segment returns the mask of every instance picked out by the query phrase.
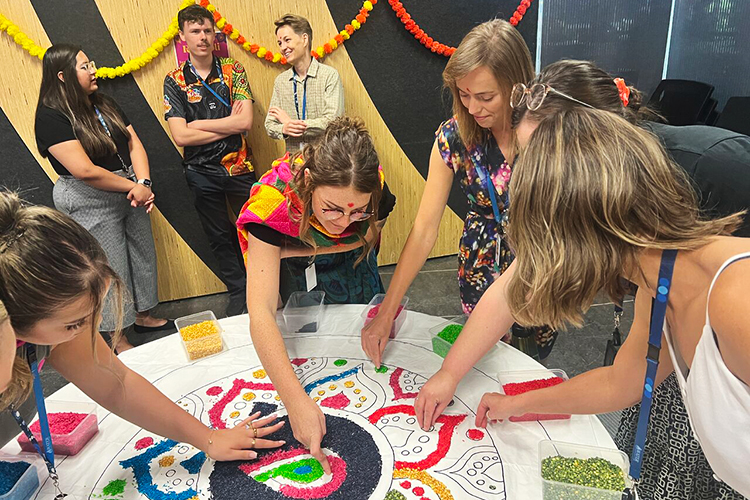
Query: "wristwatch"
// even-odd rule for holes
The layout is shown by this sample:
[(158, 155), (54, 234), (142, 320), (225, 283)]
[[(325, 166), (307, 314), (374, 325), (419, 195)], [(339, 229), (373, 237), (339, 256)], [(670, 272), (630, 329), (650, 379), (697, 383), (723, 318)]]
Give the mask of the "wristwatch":
[(152, 186), (152, 182), (151, 180), (147, 178), (142, 178), (144, 179), (139, 179), (135, 182), (138, 184), (141, 184), (149, 188), (153, 187)]

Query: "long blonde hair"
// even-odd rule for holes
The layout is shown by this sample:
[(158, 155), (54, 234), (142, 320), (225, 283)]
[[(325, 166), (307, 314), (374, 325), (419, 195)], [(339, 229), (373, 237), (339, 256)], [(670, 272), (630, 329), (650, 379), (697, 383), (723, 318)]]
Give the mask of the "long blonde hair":
[[(9, 192), (0, 192), (0, 299), (8, 319), (17, 335), (22, 335), (40, 321), (51, 316), (58, 310), (83, 296), (89, 297), (93, 306), (90, 335), (93, 349), (107, 285), (111, 283), (117, 328), (113, 338), (113, 346), (121, 335), (123, 284), (108, 262), (106, 255), (96, 239), (73, 219), (51, 208), (39, 206), (25, 206), (17, 195)], [(13, 377), (8, 389), (0, 397), (0, 411), (12, 403), (19, 403), (28, 396), (31, 385), (31, 375), (25, 360), (17, 357), (14, 364)]]
[(543, 119), (515, 166), (509, 190), (511, 201), (507, 235), (518, 260), (518, 267), (508, 286), (508, 301), (515, 319), (522, 324), (548, 324), (554, 328), (582, 324), (583, 313), (589, 308), (598, 292), (603, 289), (612, 299), (618, 299), (624, 292), (620, 278), (624, 269), (638, 269), (638, 254), (644, 249), (668, 249), (691, 250), (705, 245), (712, 237), (731, 233), (741, 221), (740, 214), (714, 220), (706, 220), (700, 217), (696, 196), (683, 170), (673, 163), (654, 136), (609, 112), (579, 107)]
[[(527, 82), (534, 78), (534, 67), (528, 47), (517, 29), (505, 20), (495, 19), (481, 24), (472, 29), (463, 39), (449, 60), (443, 72), (444, 87), (450, 90), (453, 100), (453, 113), (457, 119), (459, 135), (465, 146), (471, 147), (482, 143), (490, 132), (479, 125), (462, 103), (456, 82), (478, 67), (486, 67), (491, 71), (500, 88), (502, 100), (508, 103), (513, 85), (519, 82)], [(510, 129), (512, 108), (508, 104), (504, 118), (507, 128)]]

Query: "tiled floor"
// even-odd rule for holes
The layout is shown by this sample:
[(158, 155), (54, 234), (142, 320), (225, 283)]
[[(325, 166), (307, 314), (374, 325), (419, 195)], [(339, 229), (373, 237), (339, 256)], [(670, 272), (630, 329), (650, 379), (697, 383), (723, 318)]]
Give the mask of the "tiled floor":
[[(561, 333), (547, 363), (550, 368), (560, 368), (566, 371), (570, 377), (602, 365), (606, 344), (611, 335), (613, 327), (613, 305), (603, 298), (592, 307), (586, 316), (585, 325), (579, 329), (572, 329)], [(435, 316), (452, 317), (462, 313), (459, 298), (455, 255), (429, 260), (413, 283), (408, 292), (410, 299), (410, 309)], [(174, 318), (209, 309), (219, 313), (225, 310), (228, 298), (225, 293), (210, 296), (181, 300), (160, 304), (155, 311), (155, 315)], [(67, 382), (49, 368), (43, 375), (45, 394), (51, 394)], [(627, 332), (632, 320), (633, 305), (632, 300), (625, 304), (625, 310), (622, 321), (622, 331)], [(130, 334), (129, 339), (135, 345), (146, 343), (169, 333), (158, 335), (148, 335)], [(381, 274), (387, 288), (396, 266), (381, 267)], [(617, 422), (615, 416), (602, 419), (608, 429), (613, 433), (613, 422)]]

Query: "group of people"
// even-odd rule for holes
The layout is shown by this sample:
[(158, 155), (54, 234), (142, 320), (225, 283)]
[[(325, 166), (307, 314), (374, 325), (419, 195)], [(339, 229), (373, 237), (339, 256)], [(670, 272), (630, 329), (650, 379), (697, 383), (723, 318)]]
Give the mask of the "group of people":
[[(398, 304), (434, 246), (451, 185), (457, 177), (470, 206), (459, 245), (459, 286), (468, 322), (438, 372), (422, 388), (414, 406), (420, 426), (428, 430), (450, 402), (461, 378), (508, 332), (533, 338), (538, 358), (543, 360), (565, 326), (578, 325), (600, 291), (620, 303), (628, 281), (637, 287), (634, 323), (612, 366), (592, 370), (554, 387), (510, 397), (488, 392), (481, 400), (475, 422), (480, 426), (527, 412), (592, 414), (628, 408), (654, 389), (639, 492), (646, 498), (739, 498), (750, 493), (745, 467), (750, 457), (750, 437), (741, 430), (750, 424), (750, 316), (744, 296), (750, 277), (748, 226), (743, 213), (750, 162), (750, 138), (710, 127), (672, 127), (642, 105), (640, 92), (587, 61), (559, 60), (535, 75), (530, 54), (520, 34), (507, 21), (492, 20), (473, 28), (451, 57), (442, 76), (453, 97), (453, 116), (437, 128), (425, 191), (411, 231), (378, 316), (362, 330), (362, 348), (375, 365), (381, 365)], [(382, 290), (375, 257), (381, 227), (394, 205), (371, 137), (360, 119), (343, 116), (343, 88), (336, 72), (310, 57), (311, 30), (306, 20), (288, 15), (277, 22), (277, 40), (292, 68), (278, 76), (265, 125), (271, 137), (286, 139), (287, 151), (256, 183), (251, 153), (244, 134), (252, 122), (252, 96), (244, 69), (237, 61), (213, 57), (213, 16), (197, 5), (182, 10), (177, 20), (191, 59), (164, 79), (166, 117), (175, 142), (185, 148), (186, 177), (231, 295), (235, 314), (247, 307), (254, 346), (288, 412), (294, 436), (330, 471), (321, 442), (326, 432), (323, 412), (304, 392), (292, 369), (274, 316), (280, 297), (315, 284), (338, 302), (364, 302)], [(155, 304), (155, 290), (139, 274), (153, 274), (153, 239), (139, 232), (153, 203), (146, 154), (130, 123), (114, 101), (98, 93), (92, 64), (78, 48), (54, 45), (46, 54), (36, 129), (40, 147), (61, 175), (55, 187), (55, 209), (24, 206), (14, 194), (0, 194), (0, 326), (2, 407), (17, 404), (29, 394), (29, 359), (44, 359), (105, 408), (152, 432), (193, 445), (218, 460), (254, 459), (254, 449), (281, 446), (271, 435), (281, 424), (254, 415), (232, 430), (211, 430), (179, 408), (118, 360), (97, 331), (111, 331), (115, 346), (123, 324), (161, 325), (147, 313)], [(625, 412), (617, 443), (631, 453), (638, 409)], [(648, 325), (652, 307), (665, 304), (664, 324)], [(122, 306), (126, 288), (133, 297), (133, 311)], [(227, 200), (238, 215), (236, 225), (226, 212)]]

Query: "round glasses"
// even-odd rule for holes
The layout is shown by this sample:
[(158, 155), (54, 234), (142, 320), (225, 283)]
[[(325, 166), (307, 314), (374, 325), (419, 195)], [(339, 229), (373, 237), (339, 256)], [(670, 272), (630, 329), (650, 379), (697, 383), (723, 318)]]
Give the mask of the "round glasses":
[(531, 111), (535, 111), (539, 109), (544, 101), (547, 95), (551, 92), (574, 102), (593, 109), (593, 106), (586, 103), (564, 93), (556, 90), (547, 84), (537, 83), (528, 87), (522, 83), (518, 83), (513, 86), (510, 99), (510, 106), (515, 109), (520, 107), (525, 103), (526, 107)]
[[(345, 212), (339, 209), (322, 209), (323, 217), (325, 220), (332, 221), (337, 220), (345, 216)], [(375, 215), (371, 212), (363, 211), (353, 211), (348, 214), (350, 221), (357, 222), (365, 220), (369, 218), (373, 215)]]

